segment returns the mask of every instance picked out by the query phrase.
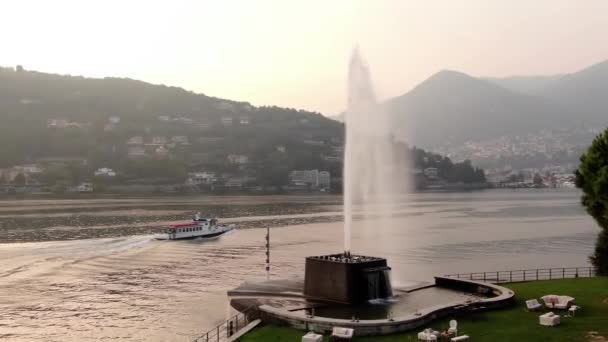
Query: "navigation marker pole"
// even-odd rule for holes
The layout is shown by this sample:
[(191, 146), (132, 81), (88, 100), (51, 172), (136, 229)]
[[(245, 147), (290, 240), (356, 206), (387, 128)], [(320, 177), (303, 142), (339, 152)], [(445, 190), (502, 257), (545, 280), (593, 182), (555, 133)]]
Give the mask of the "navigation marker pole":
[(270, 230), (269, 225), (267, 225), (266, 242), (266, 272), (267, 280), (269, 280), (270, 262)]

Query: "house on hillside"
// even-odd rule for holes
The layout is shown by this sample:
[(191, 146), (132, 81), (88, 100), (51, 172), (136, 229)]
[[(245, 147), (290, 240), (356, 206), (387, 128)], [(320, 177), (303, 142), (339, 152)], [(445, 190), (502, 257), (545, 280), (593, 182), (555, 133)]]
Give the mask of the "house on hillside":
[(325, 144), (324, 141), (320, 140), (306, 139), (302, 141), (304, 142), (303, 143), (307, 145), (314, 146), (323, 146)]
[(152, 138), (152, 140), (151, 144), (156, 145), (163, 145), (167, 143), (167, 138), (163, 136), (156, 136)]
[(67, 192), (87, 193), (90, 193), (94, 191), (94, 187), (92, 183), (88, 182), (84, 182), (76, 186), (68, 187)]
[(66, 128), (70, 122), (66, 119), (51, 119), (47, 120), (47, 128)]
[(4, 169), (0, 169), (0, 183), (11, 183), (16, 181), (17, 177), (23, 176), (22, 180), (26, 183), (24, 185), (38, 184), (39, 176), (43, 174), (44, 169), (37, 164), (27, 164), (23, 165), (19, 165)]
[(228, 102), (222, 101), (223, 102), (219, 102), (216, 106), (219, 110), (226, 111), (230, 111), (234, 112), (234, 108), (235, 109), (233, 104)]
[(200, 129), (207, 129), (211, 127), (211, 124), (208, 122), (206, 121), (196, 122), (196, 127)]
[(250, 120), (248, 116), (241, 116), (239, 119), (239, 123), (242, 125), (248, 125), (250, 124)]
[(141, 146), (137, 145), (139, 146), (130, 146), (128, 149), (128, 157), (133, 158), (144, 157), (147, 155), (145, 147)]
[(341, 156), (327, 155), (323, 155), (322, 158), (323, 160), (328, 162), (335, 163), (342, 162), (342, 158), (343, 159)]
[(173, 119), (173, 121), (184, 124), (191, 124), (195, 121), (191, 118), (182, 116), (178, 116)]
[(425, 168), (423, 172), (426, 177), (431, 180), (435, 180), (438, 179), (438, 169), (433, 167)]
[(197, 142), (201, 144), (209, 144), (221, 142), (226, 139), (223, 137), (200, 137), (196, 139)]
[(144, 142), (144, 140), (142, 136), (133, 136), (127, 140), (127, 145), (142, 145)]
[(44, 166), (54, 165), (61, 166), (71, 165), (80, 166), (87, 166), (89, 161), (85, 158), (75, 157), (47, 157), (43, 158), (37, 159), (37, 163)]
[(19, 172), (30, 175), (41, 174), (44, 170), (40, 165), (36, 164), (23, 164), (25, 165), (21, 165), (15, 166), (12, 168)]
[(186, 136), (180, 135), (182, 136), (173, 136), (171, 139), (171, 141), (177, 144), (188, 144), (188, 137)]
[(94, 176), (99, 177), (114, 177), (116, 176), (116, 172), (112, 169), (103, 167), (105, 168), (100, 168), (95, 171), (94, 172)]
[(193, 152), (188, 159), (188, 164), (192, 167), (201, 167), (208, 164), (213, 161), (213, 157), (211, 153), (207, 152)]
[(154, 152), (157, 158), (163, 159), (168, 157), (170, 153), (169, 148), (168, 150), (165, 146), (161, 145), (162, 146), (157, 147)]
[(47, 120), (47, 128), (59, 129), (72, 128), (77, 128), (79, 129), (84, 128), (90, 126), (90, 123), (77, 123), (79, 122), (70, 121), (66, 119), (51, 119)]
[(229, 116), (225, 116), (221, 118), (221, 123), (225, 126), (229, 126), (233, 124), (233, 118)]

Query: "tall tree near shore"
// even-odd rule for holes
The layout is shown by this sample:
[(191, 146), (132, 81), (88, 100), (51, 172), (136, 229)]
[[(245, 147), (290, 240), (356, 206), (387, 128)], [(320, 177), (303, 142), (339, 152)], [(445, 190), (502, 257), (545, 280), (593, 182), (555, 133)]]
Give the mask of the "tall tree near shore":
[(599, 274), (604, 275), (608, 275), (608, 128), (605, 131), (596, 137), (586, 153), (581, 156), (581, 163), (576, 172), (576, 185), (583, 190), (582, 203), (586, 210), (595, 220), (602, 229), (598, 236), (594, 253), (590, 258), (592, 264), (596, 267)]

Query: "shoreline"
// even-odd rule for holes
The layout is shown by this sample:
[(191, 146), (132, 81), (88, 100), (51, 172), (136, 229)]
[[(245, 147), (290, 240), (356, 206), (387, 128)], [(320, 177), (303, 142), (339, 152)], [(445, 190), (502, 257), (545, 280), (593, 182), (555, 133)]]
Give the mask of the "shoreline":
[[(322, 197), (327, 198), (342, 198), (342, 193), (334, 192), (277, 192), (269, 193), (251, 192), (207, 193), (181, 192), (138, 192), (126, 193), (120, 192), (110, 193), (102, 192), (98, 193), (94, 192), (90, 193), (69, 193), (59, 194), (48, 192), (32, 192), (0, 193), (0, 201), (4, 200), (41, 199), (63, 199), (67, 200), (72, 199), (123, 199), (162, 198), (199, 198), (206, 197), (217, 198), (240, 197), (267, 198), (279, 197), (292, 198)], [(577, 188), (559, 187), (542, 187), (538, 188), (530, 187), (493, 187), (488, 185), (484, 186), (461, 186), (459, 185), (440, 188), (430, 188), (418, 189), (403, 194), (446, 193), (464, 193), (481, 192), (490, 190), (499, 191), (577, 191)]]

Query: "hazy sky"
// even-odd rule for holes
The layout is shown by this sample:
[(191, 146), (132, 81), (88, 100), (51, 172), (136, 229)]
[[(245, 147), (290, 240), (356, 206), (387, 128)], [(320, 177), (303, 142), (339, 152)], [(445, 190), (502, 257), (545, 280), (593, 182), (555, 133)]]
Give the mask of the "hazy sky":
[(286, 0), (146, 1), (122, 0), (118, 1), (8, 0), (0, 3), (0, 66), (21, 64), (27, 69), (58, 73), (99, 77), (118, 76), (177, 86), (214, 96), (247, 101), (257, 105), (270, 104), (315, 110), (332, 115), (345, 107), (345, 78), (349, 53), (357, 43), (370, 65), (379, 98), (401, 95), (439, 69), (455, 69), (477, 76), (503, 76), (517, 74), (544, 74), (570, 72), (608, 58), (608, 0), (465, 0), (452, 1), (310, 0), (290, 1)]

